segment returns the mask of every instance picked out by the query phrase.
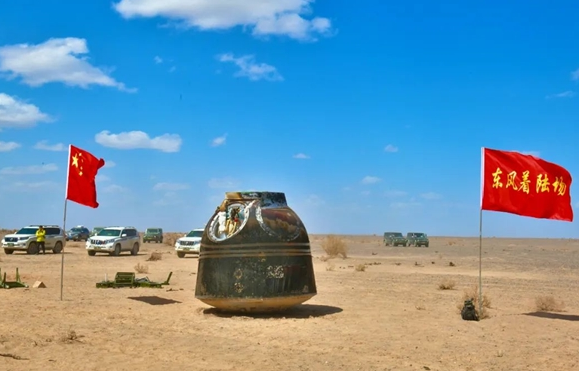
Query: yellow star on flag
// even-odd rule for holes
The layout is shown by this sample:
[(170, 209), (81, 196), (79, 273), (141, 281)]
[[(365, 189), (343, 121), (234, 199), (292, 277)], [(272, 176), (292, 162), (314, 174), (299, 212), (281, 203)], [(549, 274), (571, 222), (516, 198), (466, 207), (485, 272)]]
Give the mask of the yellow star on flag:
[(78, 169), (79, 164), (78, 163), (78, 158), (76, 154), (72, 157), (72, 166), (76, 166)]

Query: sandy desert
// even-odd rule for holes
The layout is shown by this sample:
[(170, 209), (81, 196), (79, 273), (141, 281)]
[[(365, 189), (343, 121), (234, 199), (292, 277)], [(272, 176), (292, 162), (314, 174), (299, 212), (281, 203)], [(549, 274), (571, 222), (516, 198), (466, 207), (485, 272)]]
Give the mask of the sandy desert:
[[(483, 291), (488, 300), (487, 318), (478, 322), (461, 320), (459, 307), (468, 291), (478, 284), (479, 238), (432, 237), (430, 247), (383, 247), (381, 236), (341, 236), (348, 246), (348, 258), (327, 259), (320, 245), (325, 236), (310, 235), (318, 294), (306, 303), (280, 315), (236, 316), (221, 314), (194, 298), (197, 257), (177, 258), (172, 246), (163, 244), (143, 244), (139, 255), (88, 257), (81, 242), (69, 242), (65, 249), (64, 296), (60, 301), (60, 254), (33, 255), (18, 253), (0, 256), (0, 268), (13, 278), (16, 267), (30, 288), (1, 289), (0, 369), (5, 370), (395, 370), (573, 370), (579, 368), (579, 252), (579, 240), (557, 239), (514, 239), (484, 238), (483, 243)], [(162, 282), (173, 271), (170, 285), (159, 289), (147, 288), (97, 289), (94, 284), (121, 271), (133, 271), (138, 263), (149, 271), (136, 276)], [(161, 253), (161, 260), (147, 261), (153, 252)], [(32, 288), (35, 281), (45, 282), (46, 288)]]

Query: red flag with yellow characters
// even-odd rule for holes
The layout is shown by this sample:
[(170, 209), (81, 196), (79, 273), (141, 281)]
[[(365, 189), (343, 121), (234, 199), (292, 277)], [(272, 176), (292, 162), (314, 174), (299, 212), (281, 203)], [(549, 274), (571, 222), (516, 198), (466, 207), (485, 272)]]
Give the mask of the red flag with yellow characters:
[(69, 156), (67, 182), (66, 199), (80, 204), (86, 206), (94, 208), (98, 208), (99, 204), (97, 201), (96, 182), (96, 176), (99, 169), (105, 165), (105, 161), (96, 157), (90, 153), (74, 146), (70, 144), (69, 151)]
[(526, 155), (516, 152), (482, 148), (481, 199), (481, 210), (504, 212), (529, 217), (567, 221), (573, 222), (573, 212), (570, 193), (572, 178), (568, 170), (559, 165), (552, 163), (531, 155)]

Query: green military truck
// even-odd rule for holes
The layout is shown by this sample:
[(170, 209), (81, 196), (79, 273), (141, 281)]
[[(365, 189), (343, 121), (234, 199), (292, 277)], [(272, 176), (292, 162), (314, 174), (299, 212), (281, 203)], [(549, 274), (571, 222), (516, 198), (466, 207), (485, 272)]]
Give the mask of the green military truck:
[(408, 245), (410, 246), (414, 246), (418, 247), (422, 246), (429, 247), (429, 240), (426, 234), (425, 233), (417, 232), (409, 232), (406, 237), (408, 241)]
[(143, 241), (144, 243), (149, 242), (163, 243), (163, 229), (161, 228), (155, 227), (153, 228), (147, 228), (143, 237)]
[(401, 232), (385, 232), (384, 235), (384, 245), (387, 246), (397, 246), (401, 245), (405, 247), (407, 246), (408, 241), (403, 235)]

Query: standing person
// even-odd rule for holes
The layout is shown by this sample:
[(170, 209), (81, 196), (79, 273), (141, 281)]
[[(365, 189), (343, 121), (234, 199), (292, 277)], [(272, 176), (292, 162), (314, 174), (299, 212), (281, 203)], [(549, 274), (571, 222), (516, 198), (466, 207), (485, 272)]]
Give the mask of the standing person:
[(38, 247), (38, 251), (37, 254), (39, 253), (40, 249), (41, 246), (43, 254), (45, 254), (45, 236), (46, 232), (43, 227), (44, 226), (39, 226), (39, 228), (36, 233), (36, 239)]

